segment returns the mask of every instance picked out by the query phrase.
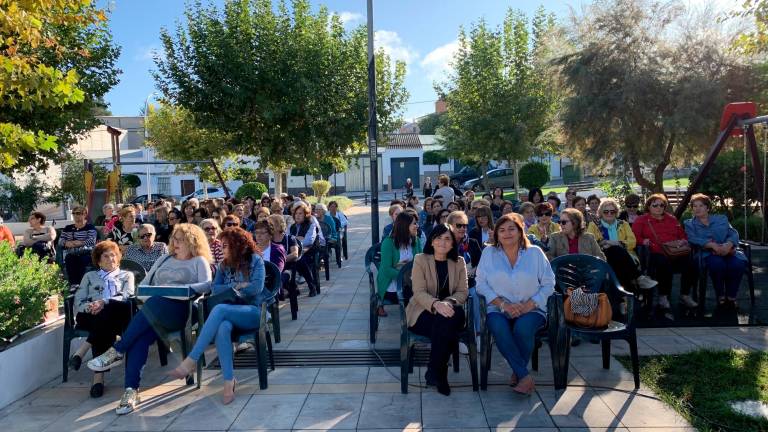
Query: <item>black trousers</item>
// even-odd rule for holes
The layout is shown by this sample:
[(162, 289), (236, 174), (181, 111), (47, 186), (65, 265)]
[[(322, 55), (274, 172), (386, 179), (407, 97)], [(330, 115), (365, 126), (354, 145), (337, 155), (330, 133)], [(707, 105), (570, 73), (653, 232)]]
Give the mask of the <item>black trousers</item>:
[(626, 249), (620, 246), (611, 246), (603, 250), (603, 251), (606, 256), (607, 261), (613, 270), (622, 285), (626, 290), (632, 287), (631, 282), (640, 276), (640, 272), (636, 263), (632, 257)]
[(77, 324), (76, 327), (89, 333), (87, 340), (92, 346), (92, 353), (93, 357), (99, 356), (115, 343), (116, 336), (121, 335), (128, 325), (132, 317), (131, 310), (132, 306), (130, 302), (112, 301), (104, 305), (106, 306), (96, 315), (81, 312), (77, 314), (76, 319)]
[(429, 364), (429, 368), (436, 373), (447, 369), (448, 362), (453, 352), (457, 349), (459, 334), (465, 327), (465, 313), (462, 306), (454, 306), (454, 314), (452, 318), (447, 318), (437, 313), (433, 314), (427, 311), (422, 312), (419, 316), (416, 323), (409, 329), (418, 335), (430, 338), (431, 342), (431, 348)]
[(649, 260), (649, 270), (650, 276), (658, 282), (658, 294), (667, 296), (671, 294), (673, 277), (674, 273), (681, 273), (681, 295), (689, 295), (696, 276), (696, 267), (690, 255), (671, 259), (663, 254), (651, 253)]
[(80, 284), (88, 268), (92, 263), (91, 253), (86, 253), (79, 255), (67, 255), (65, 259), (65, 267), (67, 272), (68, 282), (71, 284)]

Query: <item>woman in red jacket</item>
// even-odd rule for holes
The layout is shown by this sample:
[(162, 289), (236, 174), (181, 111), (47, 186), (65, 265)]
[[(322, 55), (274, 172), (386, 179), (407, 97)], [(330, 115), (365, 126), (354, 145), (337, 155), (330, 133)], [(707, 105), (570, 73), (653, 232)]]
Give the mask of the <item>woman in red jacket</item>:
[(650, 248), (649, 276), (657, 281), (659, 293), (658, 305), (663, 309), (670, 309), (669, 297), (672, 287), (673, 274), (677, 272), (681, 273), (681, 281), (680, 302), (685, 306), (691, 308), (698, 306), (690, 297), (690, 292), (695, 272), (695, 268), (690, 255), (678, 257), (669, 257), (664, 252), (662, 244), (669, 242), (676, 242), (680, 244), (687, 244), (687, 237), (684, 229), (675, 217), (666, 211), (668, 204), (666, 196), (662, 194), (652, 194), (645, 203), (645, 214), (637, 218), (632, 228), (639, 245), (644, 245)]

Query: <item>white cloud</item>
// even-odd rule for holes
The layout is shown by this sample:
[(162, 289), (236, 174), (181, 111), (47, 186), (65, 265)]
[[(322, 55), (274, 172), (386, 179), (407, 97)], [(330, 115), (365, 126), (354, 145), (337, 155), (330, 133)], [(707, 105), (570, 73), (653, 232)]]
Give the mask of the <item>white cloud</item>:
[(419, 56), (417, 51), (403, 42), (397, 32), (385, 30), (380, 30), (375, 32), (374, 37), (374, 45), (376, 50), (381, 49), (393, 60), (399, 60), (404, 61), (406, 65), (410, 65), (417, 60)]
[(363, 20), (363, 15), (355, 12), (344, 11), (337, 14), (338, 15), (343, 24), (346, 25), (355, 23), (355, 22)]
[(420, 63), (420, 64), (426, 75), (430, 80), (435, 81), (445, 80), (453, 68), (453, 61), (455, 54), (459, 48), (458, 39), (446, 44), (438, 47), (427, 54)]
[(138, 62), (142, 62), (153, 61), (155, 55), (160, 53), (160, 48), (157, 44), (152, 44), (152, 45), (140, 47), (137, 53), (133, 56), (133, 60)]

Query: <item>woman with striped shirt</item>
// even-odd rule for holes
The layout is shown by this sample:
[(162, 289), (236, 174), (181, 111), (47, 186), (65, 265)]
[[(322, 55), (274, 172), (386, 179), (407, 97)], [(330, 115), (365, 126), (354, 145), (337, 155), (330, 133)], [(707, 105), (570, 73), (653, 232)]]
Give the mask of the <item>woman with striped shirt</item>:
[(63, 249), (63, 257), (69, 283), (73, 285), (79, 284), (86, 272), (91, 262), (91, 252), (96, 245), (97, 233), (96, 228), (91, 224), (86, 222), (88, 211), (86, 207), (78, 206), (73, 209), (74, 223), (66, 226), (62, 232), (59, 242), (59, 246)]

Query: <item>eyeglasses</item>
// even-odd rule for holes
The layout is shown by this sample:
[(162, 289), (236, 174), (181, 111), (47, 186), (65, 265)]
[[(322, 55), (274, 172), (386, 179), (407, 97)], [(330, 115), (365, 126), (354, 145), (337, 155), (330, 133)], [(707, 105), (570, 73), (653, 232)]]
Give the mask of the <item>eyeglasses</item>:
[(566, 225), (571, 222), (570, 221), (570, 220), (565, 219), (561, 219), (559, 222), (560, 225)]
[(154, 235), (150, 233), (147, 233), (142, 235), (141, 234), (140, 239), (148, 239), (152, 237)]
[(209, 232), (214, 232), (216, 231), (216, 227), (212, 226), (209, 226), (203, 229), (206, 231)]
[(455, 224), (456, 228), (458, 229), (462, 229), (467, 228), (468, 224), (464, 224), (460, 223), (461, 224)]
[(540, 214), (539, 217), (550, 217), (552, 216), (552, 212), (544, 212)]
[(82, 215), (86, 213), (82, 212), (74, 212), (71, 214), (76, 215)]
[(170, 221), (177, 220), (179, 219), (176, 217), (168, 217), (169, 222)]
[(227, 223), (226, 222), (225, 227), (234, 227), (239, 226), (235, 223)]
[(666, 205), (662, 203), (653, 203), (655, 204), (651, 204), (650, 207), (654, 208), (665, 207)]
[(640, 206), (638, 205), (627, 205), (624, 207), (629, 208), (637, 208)]
[(606, 209), (605, 211), (604, 209), (602, 213), (606, 215), (610, 214), (614, 214), (614, 215), (618, 212), (614, 209)]

